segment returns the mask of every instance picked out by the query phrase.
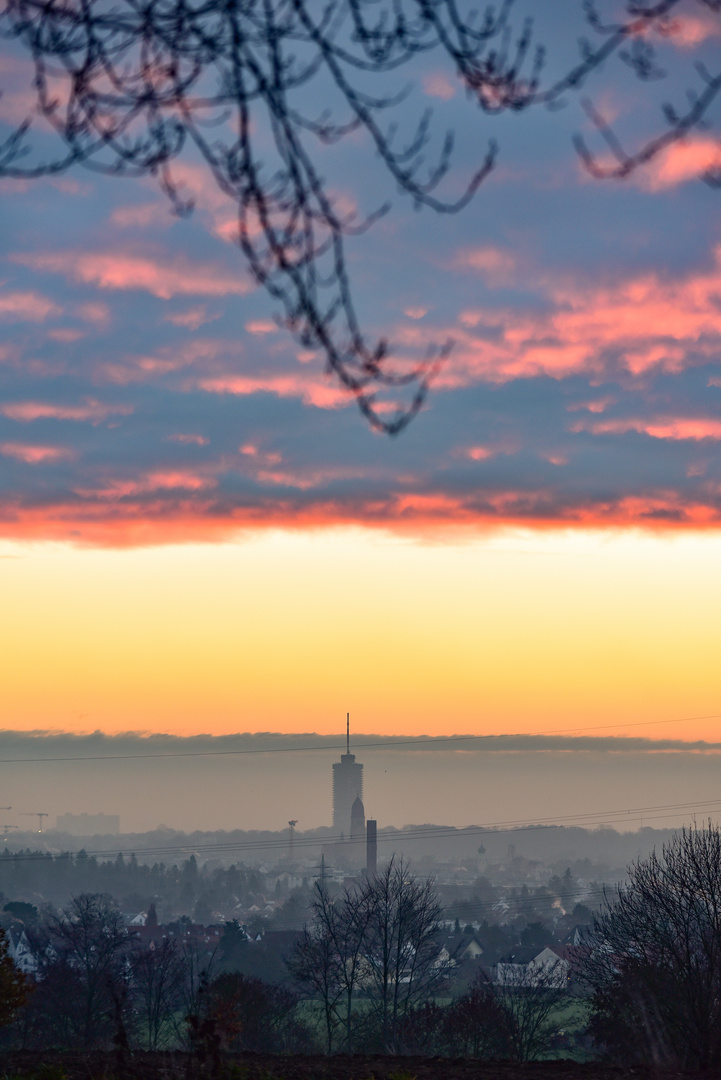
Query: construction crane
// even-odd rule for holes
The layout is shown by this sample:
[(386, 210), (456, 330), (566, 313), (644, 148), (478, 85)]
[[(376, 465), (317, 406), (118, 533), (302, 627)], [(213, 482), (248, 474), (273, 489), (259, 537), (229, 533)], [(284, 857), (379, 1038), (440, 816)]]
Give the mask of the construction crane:
[(21, 816), (38, 816), (38, 833), (42, 833), (42, 819), (50, 815), (46, 812), (23, 812)]
[(9, 830), (14, 829), (18, 829), (20, 826), (13, 824), (3, 824), (2, 829), (4, 834), (4, 842), (7, 842), (8, 838), (6, 834)]

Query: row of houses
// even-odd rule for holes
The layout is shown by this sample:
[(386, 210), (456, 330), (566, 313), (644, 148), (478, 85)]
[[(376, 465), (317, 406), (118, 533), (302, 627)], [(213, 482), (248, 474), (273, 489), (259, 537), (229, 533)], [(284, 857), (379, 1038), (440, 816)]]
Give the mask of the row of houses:
[[(471, 969), (478, 965), (484, 967), (492, 981), (507, 987), (539, 987), (562, 988), (568, 985), (572, 972), (574, 960), (582, 950), (584, 938), (583, 928), (578, 928), (565, 944), (546, 946), (542, 948), (520, 947), (512, 955), (500, 958), (488, 955), (475, 934), (459, 936), (451, 934), (445, 937), (436, 962), (438, 966), (448, 970), (465, 965)], [(152, 950), (167, 940), (175, 940), (210, 956), (216, 952), (226, 931), (224, 923), (206, 926), (185, 919), (166, 925), (158, 925), (157, 918), (142, 913), (125, 918), (129, 938)], [(8, 953), (18, 969), (26, 974), (33, 975), (37, 969), (37, 961), (24, 929), (12, 926), (7, 932)], [(272, 939), (285, 955), (291, 952), (298, 935), (295, 931), (268, 931), (252, 934), (244, 927), (236, 923), (233, 932), (249, 944)]]
[(441, 949), (437, 962), (439, 966), (450, 967), (464, 963), (483, 966), (492, 982), (508, 987), (534, 987), (565, 988), (570, 981), (575, 960), (581, 951), (581, 942), (545, 946), (541, 948), (520, 948), (509, 957), (490, 963), (484, 961), (485, 953), (481, 944), (475, 936), (458, 939), (448, 939)]

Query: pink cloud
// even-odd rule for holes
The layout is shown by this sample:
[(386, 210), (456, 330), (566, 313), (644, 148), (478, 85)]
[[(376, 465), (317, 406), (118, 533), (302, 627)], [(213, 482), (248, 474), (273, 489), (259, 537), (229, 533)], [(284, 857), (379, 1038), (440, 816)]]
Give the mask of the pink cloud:
[(251, 291), (250, 283), (240, 278), (240, 269), (237, 274), (217, 265), (196, 263), (182, 256), (169, 256), (164, 260), (119, 253), (97, 253), (69, 252), (13, 256), (15, 261), (40, 271), (63, 274), (83, 283), (94, 285), (102, 289), (146, 291), (162, 299), (169, 299), (177, 295), (193, 295), (225, 296), (231, 294), (242, 295)]
[(721, 168), (721, 143), (707, 136), (696, 136), (670, 145), (665, 149), (644, 168), (637, 172), (636, 179), (639, 184), (650, 191), (655, 192), (678, 186), (689, 181), (697, 180), (710, 170)]
[[(435, 382), (437, 388), (454, 389), (479, 381), (503, 382), (512, 379), (547, 375), (558, 379), (581, 371), (594, 377), (617, 376), (619, 369), (639, 378), (654, 370), (676, 373), (693, 364), (704, 363), (717, 356), (721, 347), (721, 309), (717, 301), (721, 291), (721, 246), (714, 253), (714, 265), (705, 272), (693, 272), (676, 279), (649, 272), (604, 286), (577, 280), (558, 285), (552, 278), (539, 282), (549, 310), (488, 309), (463, 310), (459, 316), (460, 328), (438, 328), (437, 339), (452, 338), (456, 345)], [(418, 352), (427, 345), (427, 331), (403, 322), (393, 335), (396, 343)]]
[(282, 398), (299, 398), (305, 404), (325, 409), (335, 409), (349, 405), (353, 399), (349, 392), (330, 379), (314, 379), (298, 374), (264, 376), (223, 376), (198, 380), (197, 387), (211, 393), (248, 396), (260, 393), (269, 393)]
[(32, 184), (38, 182), (18, 178), (0, 177), (0, 191), (7, 195), (26, 194)]
[(47, 445), (33, 445), (10, 442), (0, 443), (0, 454), (14, 458), (28, 464), (36, 464), (54, 462), (71, 459), (75, 456), (73, 452), (67, 448)]
[[(186, 162), (176, 162), (173, 166), (173, 177), (182, 198), (192, 199), (195, 210), (210, 227), (211, 231), (219, 238), (228, 243), (237, 244), (239, 239), (239, 222), (237, 204), (219, 188), (210, 171), (201, 166)], [(256, 235), (262, 230), (258, 221), (251, 221), (246, 225), (251, 235)]]
[(468, 269), (479, 272), (490, 285), (502, 285), (510, 282), (517, 264), (516, 259), (512, 253), (492, 246), (486, 246), (477, 248), (461, 250), (456, 254), (453, 265), (458, 269)]
[(451, 99), (456, 95), (457, 87), (441, 72), (430, 74), (423, 78), (422, 84), (424, 92), (427, 96), (446, 101)]
[(83, 321), (101, 326), (107, 324), (110, 320), (111, 315), (109, 307), (102, 303), (95, 302), (95, 303), (90, 302), (78, 306), (77, 310), (77, 314)]
[(205, 446), (209, 444), (209, 439), (203, 436), (196, 434), (182, 434), (173, 434), (168, 436), (168, 439), (182, 444), (191, 445)]
[(200, 491), (215, 487), (217, 483), (214, 477), (183, 470), (159, 470), (148, 473), (136, 478), (118, 478), (109, 480), (100, 488), (75, 488), (77, 494), (89, 499), (115, 500), (158, 492), (179, 490)]
[(126, 405), (112, 405), (104, 404), (94, 399), (86, 398), (84, 403), (73, 406), (31, 401), (11, 403), (0, 406), (0, 413), (10, 419), (26, 422), (47, 418), (76, 421), (88, 421), (95, 425), (103, 421), (112, 415), (131, 415), (134, 407)]
[(219, 340), (201, 338), (187, 341), (179, 346), (166, 346), (159, 350), (157, 355), (139, 356), (132, 356), (121, 362), (100, 362), (95, 371), (95, 378), (118, 385), (149, 382), (197, 364), (202, 365), (205, 370), (211, 369), (219, 363), (219, 358), (232, 351), (236, 356), (240, 351), (239, 347)]
[[(282, 461), (282, 453), (275, 451), (263, 451), (257, 445), (250, 443), (246, 443), (239, 447), (239, 451), (244, 457), (252, 459), (253, 467), (262, 466), (260, 467), (278, 466)], [(278, 482), (274, 480), (270, 482)]]
[(474, 461), (478, 461), (487, 460), (495, 456), (497, 451), (490, 447), (477, 445), (477, 446), (469, 447), (465, 452), (467, 457)]
[(271, 320), (265, 319), (257, 319), (245, 323), (245, 327), (246, 332), (255, 335), (266, 335), (272, 333), (277, 332), (278, 328), (277, 324)]
[(116, 208), (111, 215), (110, 220), (111, 224), (123, 228), (133, 227), (144, 228), (163, 224), (170, 225), (174, 220), (169, 206), (165, 205), (165, 215), (163, 215), (160, 199), (149, 203), (121, 206)]
[(66, 344), (71, 344), (85, 337), (86, 331), (70, 328), (58, 328), (48, 331), (47, 337), (51, 340), (60, 342)]
[[(6, 54), (0, 57), (0, 120), (14, 127), (29, 119), (33, 122), (33, 126), (44, 127), (46, 131), (50, 125), (42, 116), (38, 103), (38, 95), (34, 85), (35, 66), (32, 60)], [(55, 72), (52, 65), (45, 65), (45, 72), (47, 87), (47, 99), (53, 102), (57, 110), (63, 111), (67, 106), (70, 89), (69, 80)], [(44, 181), (58, 187), (64, 183), (79, 188), (83, 187), (78, 181), (62, 177), (50, 177)]]
[(177, 162), (173, 167), (173, 176), (183, 198), (192, 197), (196, 210), (211, 219), (213, 230), (217, 236), (229, 242), (238, 242), (238, 212), (233, 200), (220, 189), (207, 169), (191, 163)]
[[(706, 529), (720, 530), (721, 514), (716, 503), (718, 492), (710, 487), (706, 498), (672, 491), (572, 503), (559, 502), (552, 489), (508, 490), (451, 495), (440, 491), (383, 494), (366, 499), (298, 498), (288, 495), (254, 505), (228, 507), (205, 496), (202, 488), (162, 487), (155, 478), (109, 482), (100, 498), (96, 490), (79, 492), (82, 499), (27, 506), (6, 500), (0, 506), (0, 535), (14, 539), (39, 539), (118, 548), (174, 543), (221, 541), (271, 528), (316, 529), (352, 525), (378, 529), (391, 534), (436, 539), (464, 537), (511, 527), (598, 529), (638, 527), (661, 532)], [(275, 482), (306, 489), (335, 473), (333, 469), (315, 473), (275, 473)], [(163, 473), (166, 484), (179, 481)], [(148, 499), (140, 496), (166, 491)]]
[(603, 413), (608, 407), (616, 402), (616, 398), (610, 394), (603, 397), (576, 404), (569, 405), (566, 411), (573, 412), (582, 410), (586, 410), (592, 413), (597, 414)]
[(194, 331), (198, 329), (203, 325), (220, 317), (219, 314), (208, 314), (207, 309), (203, 306), (199, 306), (174, 314), (167, 314), (164, 320), (174, 325), (183, 327)]
[(37, 94), (32, 85), (34, 74), (34, 66), (30, 60), (5, 55), (0, 58), (0, 85), (3, 91), (0, 101), (0, 120), (14, 127), (37, 113)]
[(710, 37), (719, 36), (721, 32), (719, 25), (710, 18), (702, 18), (686, 14), (671, 18), (664, 29), (664, 35), (674, 44), (684, 48), (694, 48), (701, 44)]
[(562, 453), (547, 452), (540, 455), (540, 456), (551, 464), (559, 467), (567, 465), (569, 460), (567, 455)]
[(50, 316), (61, 314), (61, 308), (53, 302), (35, 292), (28, 291), (26, 292), (0, 293), (0, 319), (5, 319), (9, 321), (20, 321), (43, 322)]
[(329, 466), (322, 467), (288, 468), (283, 469), (273, 468), (262, 468), (257, 471), (256, 478), (260, 483), (293, 488), (302, 491), (307, 491), (324, 485), (336, 480), (358, 479), (368, 475), (368, 471), (361, 466)]
[(684, 440), (698, 441), (708, 439), (721, 440), (721, 420), (706, 418), (658, 418), (654, 419), (632, 418), (634, 419), (611, 420), (589, 423), (580, 422), (571, 428), (575, 432), (588, 431), (594, 434), (623, 434), (634, 431), (657, 439)]

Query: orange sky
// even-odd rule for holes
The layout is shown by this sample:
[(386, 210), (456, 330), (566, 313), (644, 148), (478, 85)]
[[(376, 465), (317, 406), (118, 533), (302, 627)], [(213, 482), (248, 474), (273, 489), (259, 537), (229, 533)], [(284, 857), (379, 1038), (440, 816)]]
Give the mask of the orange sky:
[(540, 732), (599, 726), (610, 734), (719, 739), (721, 720), (674, 721), (721, 712), (719, 539), (714, 534), (658, 537), (640, 533), (509, 533), (432, 545), (359, 529), (263, 532), (236, 544), (172, 546), (130, 550), (76, 549), (66, 545), (4, 543), (0, 549), (2, 728), (225, 733), (252, 730), (337, 732), (350, 708), (355, 730), (369, 733)]

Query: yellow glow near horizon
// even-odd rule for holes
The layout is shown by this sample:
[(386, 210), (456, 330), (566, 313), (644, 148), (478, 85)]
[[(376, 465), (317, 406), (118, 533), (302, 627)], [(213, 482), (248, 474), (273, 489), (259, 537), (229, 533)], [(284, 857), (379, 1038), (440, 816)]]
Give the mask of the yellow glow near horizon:
[(671, 721), (721, 712), (719, 536), (698, 534), (657, 537), (641, 533), (515, 533), (460, 543), (419, 543), (356, 529), (309, 532), (265, 532), (233, 544), (175, 546), (118, 551), (45, 544), (4, 544), (0, 549), (2, 727), (15, 729), (138, 730), (184, 734), (264, 730), (338, 732), (349, 708), (356, 732), (423, 734), (537, 732), (598, 727), (611, 734), (717, 740), (721, 734), (721, 720)]

